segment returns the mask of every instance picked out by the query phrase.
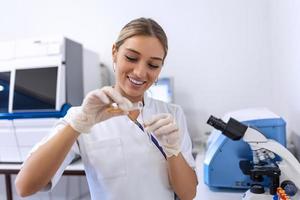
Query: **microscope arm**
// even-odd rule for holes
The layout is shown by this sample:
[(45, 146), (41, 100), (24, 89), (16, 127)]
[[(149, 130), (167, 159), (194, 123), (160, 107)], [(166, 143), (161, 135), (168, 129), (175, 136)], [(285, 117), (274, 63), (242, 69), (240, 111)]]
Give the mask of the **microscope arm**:
[(282, 173), (282, 178), (286, 178), (292, 181), (293, 181), (297, 188), (300, 188), (300, 164), (296, 158), (292, 155), (292, 153), (279, 143), (273, 140), (269, 139), (266, 138), (263, 134), (256, 130), (250, 127), (248, 127), (242, 139), (249, 144), (251, 149), (254, 151), (260, 149), (265, 149), (270, 151), (278, 155), (282, 160), (279, 164), (279, 168), (281, 169)]

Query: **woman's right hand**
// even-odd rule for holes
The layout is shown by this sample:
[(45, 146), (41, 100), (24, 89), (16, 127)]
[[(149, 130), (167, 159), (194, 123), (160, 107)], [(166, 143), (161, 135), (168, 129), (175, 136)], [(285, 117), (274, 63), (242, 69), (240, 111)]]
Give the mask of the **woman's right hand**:
[[(108, 119), (112, 117), (127, 114), (126, 110), (132, 107), (132, 103), (128, 99), (124, 97), (117, 91), (113, 88), (109, 86), (102, 87), (104, 88), (94, 90), (88, 93), (84, 99), (82, 104), (80, 107), (76, 107), (70, 108), (65, 118), (65, 119), (70, 125), (73, 129), (80, 133), (88, 133), (92, 127), (96, 124), (100, 122)], [(109, 108), (110, 108), (112, 103), (116, 103), (120, 109), (111, 113)]]

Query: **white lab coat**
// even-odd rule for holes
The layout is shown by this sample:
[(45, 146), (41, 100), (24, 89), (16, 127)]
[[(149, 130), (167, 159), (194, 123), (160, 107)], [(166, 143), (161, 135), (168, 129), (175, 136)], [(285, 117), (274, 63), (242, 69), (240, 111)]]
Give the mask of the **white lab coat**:
[[(92, 199), (97, 200), (118, 200), (122, 199), (127, 200), (141, 199), (146, 200), (174, 200), (174, 191), (172, 191), (168, 178), (167, 164), (165, 159), (160, 151), (152, 142), (146, 133), (145, 133), (133, 122), (126, 116), (120, 116), (109, 119), (94, 126), (89, 134), (81, 134), (51, 181), (51, 182), (45, 190), (49, 190), (55, 186), (64, 170), (76, 155), (80, 154), (84, 165), (87, 179)], [(189, 165), (195, 169), (195, 162), (191, 153), (192, 148), (191, 141), (187, 128), (184, 113), (178, 105), (168, 104), (145, 96), (145, 105), (143, 109), (143, 116), (146, 120), (155, 114), (162, 113), (170, 113), (174, 116), (179, 127), (180, 133), (182, 137), (181, 152)], [(58, 130), (67, 124), (62, 118), (54, 130), (52, 135), (56, 134)], [(34, 151), (48, 139), (46, 139), (35, 146)], [(142, 116), (140, 115), (137, 120), (142, 124)]]

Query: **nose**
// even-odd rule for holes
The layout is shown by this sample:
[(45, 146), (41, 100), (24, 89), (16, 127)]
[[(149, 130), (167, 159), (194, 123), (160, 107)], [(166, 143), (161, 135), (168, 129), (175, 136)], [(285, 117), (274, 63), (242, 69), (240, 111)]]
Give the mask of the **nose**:
[(136, 76), (140, 78), (144, 78), (145, 77), (147, 73), (147, 69), (144, 63), (143, 62), (139, 62), (135, 67), (133, 71)]

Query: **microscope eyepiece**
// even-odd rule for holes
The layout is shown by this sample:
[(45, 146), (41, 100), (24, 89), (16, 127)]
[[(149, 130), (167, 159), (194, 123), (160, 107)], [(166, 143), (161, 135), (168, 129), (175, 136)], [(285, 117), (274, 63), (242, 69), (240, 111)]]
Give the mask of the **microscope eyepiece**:
[(226, 128), (226, 123), (220, 119), (215, 117), (211, 115), (207, 122), (207, 124), (208, 124), (214, 127), (214, 128), (223, 132)]
[(228, 123), (226, 123), (220, 119), (213, 116), (210, 116), (210, 117), (207, 122), (208, 124), (212, 126), (216, 129), (221, 131), (222, 133), (223, 134), (233, 140), (237, 140), (241, 139), (244, 135), (248, 127), (247, 126), (232, 118), (229, 119)]

